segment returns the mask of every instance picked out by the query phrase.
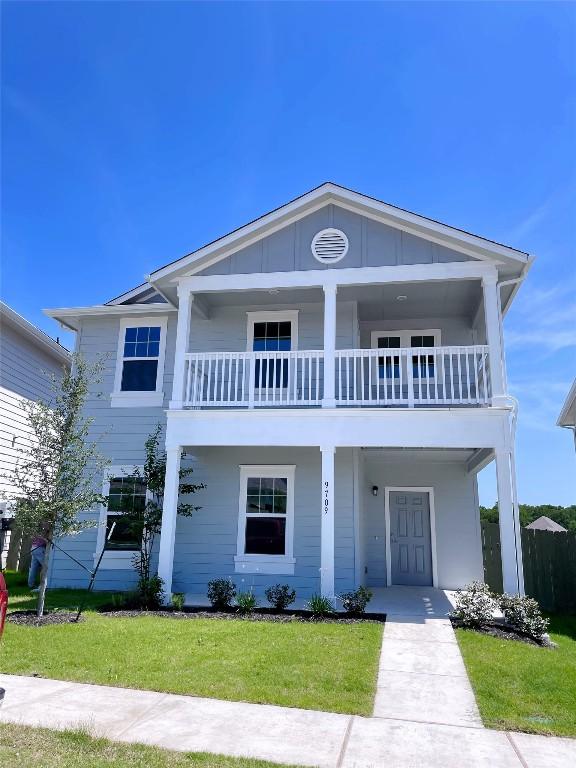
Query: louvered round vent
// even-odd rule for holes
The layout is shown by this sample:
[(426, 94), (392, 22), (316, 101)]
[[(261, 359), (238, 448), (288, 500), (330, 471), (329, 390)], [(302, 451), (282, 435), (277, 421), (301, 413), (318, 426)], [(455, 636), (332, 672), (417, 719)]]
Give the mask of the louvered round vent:
[(345, 233), (340, 230), (332, 228), (327, 228), (317, 233), (314, 237), (311, 244), (311, 249), (314, 256), (321, 263), (328, 264), (337, 262), (343, 258), (348, 251), (349, 245), (348, 239)]

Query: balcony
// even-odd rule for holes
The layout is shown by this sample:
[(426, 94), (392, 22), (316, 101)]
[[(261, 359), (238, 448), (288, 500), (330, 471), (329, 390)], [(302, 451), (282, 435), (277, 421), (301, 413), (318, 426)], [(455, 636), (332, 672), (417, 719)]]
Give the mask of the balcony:
[(277, 352), (233, 352), (189, 353), (185, 354), (185, 388), (183, 407), (196, 409), (217, 408), (286, 408), (319, 407), (332, 402), (325, 400), (325, 388), (334, 388), (335, 407), (382, 407), (406, 408), (463, 406), (482, 407), (490, 405), (492, 397), (488, 345), (335, 350), (333, 378), (326, 375), (323, 350)]

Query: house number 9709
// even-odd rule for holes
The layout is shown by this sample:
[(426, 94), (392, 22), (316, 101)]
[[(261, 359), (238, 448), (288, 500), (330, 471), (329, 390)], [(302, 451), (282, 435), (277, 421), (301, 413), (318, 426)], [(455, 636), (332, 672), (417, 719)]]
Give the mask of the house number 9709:
[(330, 488), (329, 481), (324, 481), (324, 495), (323, 510), (324, 514), (328, 514), (330, 504), (329, 497), (329, 492)]

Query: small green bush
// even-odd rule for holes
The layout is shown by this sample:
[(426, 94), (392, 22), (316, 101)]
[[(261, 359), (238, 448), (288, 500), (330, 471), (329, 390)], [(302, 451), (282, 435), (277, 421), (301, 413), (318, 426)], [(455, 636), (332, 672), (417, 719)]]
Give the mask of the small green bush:
[(207, 596), (212, 606), (218, 610), (224, 610), (229, 609), (236, 594), (236, 587), (230, 579), (225, 579), (224, 578), (211, 580), (208, 584)]
[(182, 611), (184, 607), (185, 597), (184, 593), (173, 593), (171, 598), (171, 602), (173, 607), (176, 611)]
[(348, 593), (344, 593), (340, 596), (345, 612), (351, 615), (358, 615), (364, 613), (367, 605), (372, 598), (373, 594), (370, 590), (363, 586), (361, 586), (357, 589)]
[(137, 593), (141, 608), (145, 610), (156, 610), (162, 607), (164, 595), (164, 585), (163, 581), (157, 574), (147, 579), (142, 577), (138, 580), (137, 589)]
[(269, 587), (265, 590), (265, 594), (268, 601), (273, 607), (276, 610), (280, 611), (284, 610), (295, 601), (296, 593), (294, 589), (291, 589), (289, 585), (284, 585), (276, 584), (276, 585)]
[(493, 621), (494, 610), (497, 606), (496, 602), (493, 597), (487, 584), (481, 582), (475, 581), (456, 592), (456, 605), (450, 616), (461, 622), (463, 626), (471, 628), (478, 628)]
[(538, 603), (532, 598), (504, 594), (499, 597), (498, 604), (504, 616), (505, 622), (518, 631), (528, 635), (536, 640), (540, 641), (548, 628), (549, 621), (542, 616)]
[(334, 612), (334, 607), (329, 598), (314, 593), (306, 605), (308, 609), (312, 613), (314, 618), (322, 618)]
[(254, 611), (254, 609), (258, 606), (258, 602), (256, 596), (251, 592), (239, 592), (236, 597), (236, 601), (238, 612), (244, 614), (248, 614)]

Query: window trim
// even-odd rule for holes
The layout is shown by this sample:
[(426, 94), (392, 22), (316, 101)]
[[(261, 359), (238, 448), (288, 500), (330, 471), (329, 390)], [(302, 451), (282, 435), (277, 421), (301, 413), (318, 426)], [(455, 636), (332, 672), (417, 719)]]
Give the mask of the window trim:
[(262, 322), (291, 322), (291, 351), (296, 351), (298, 348), (298, 323), (299, 309), (294, 310), (255, 311), (247, 311), (247, 344), (246, 348), (248, 352), (253, 352), (254, 330), (254, 324)]
[[(100, 568), (106, 570), (126, 569), (133, 568), (133, 558), (138, 549), (131, 550), (104, 550)], [(137, 469), (143, 472), (144, 466), (135, 464), (129, 467), (122, 465), (109, 466), (105, 469), (102, 486), (102, 495), (109, 496), (110, 480), (115, 477), (127, 477), (135, 475), (133, 470)], [(94, 563), (96, 563), (105, 544), (107, 517), (109, 513), (106, 505), (100, 504), (96, 549), (94, 555)], [(151, 498), (151, 493), (147, 489), (146, 494), (147, 501)]]
[[(164, 400), (163, 384), (167, 333), (167, 316), (139, 316), (134, 318), (121, 318), (119, 327), (114, 387), (111, 396), (111, 407), (162, 407)], [(129, 359), (124, 357), (124, 342), (126, 329), (130, 328), (147, 327), (160, 327), (160, 341), (158, 358), (148, 358), (158, 360), (156, 383), (156, 389), (152, 391), (121, 391), (121, 384), (124, 360)]]
[[(293, 575), (296, 561), (293, 554), (294, 538), (294, 509), (295, 465), (239, 465), (239, 508), (237, 538), (237, 550), (234, 559), (236, 573), (253, 573)], [(249, 477), (287, 477), (286, 525), (285, 534), (285, 555), (245, 554), (245, 545), (247, 482)]]
[(371, 332), (371, 349), (378, 349), (378, 339), (385, 336), (400, 336), (400, 348), (411, 348), (410, 343), (410, 337), (413, 335), (434, 335), (434, 347), (441, 346), (441, 329), (421, 329), (409, 330), (404, 329), (400, 330), (375, 330)]

